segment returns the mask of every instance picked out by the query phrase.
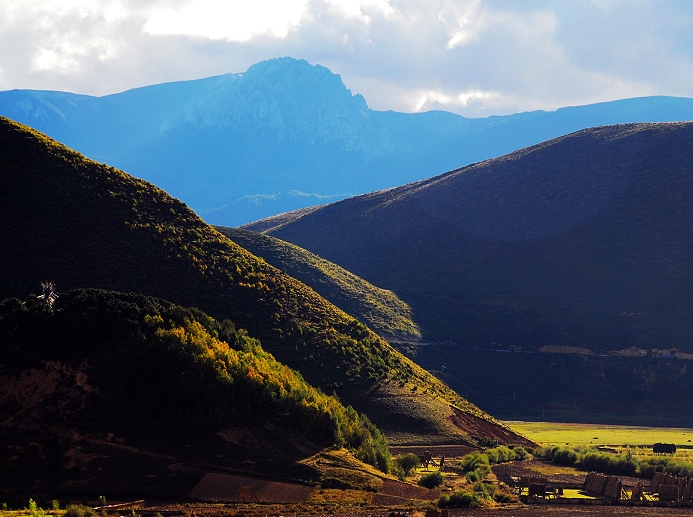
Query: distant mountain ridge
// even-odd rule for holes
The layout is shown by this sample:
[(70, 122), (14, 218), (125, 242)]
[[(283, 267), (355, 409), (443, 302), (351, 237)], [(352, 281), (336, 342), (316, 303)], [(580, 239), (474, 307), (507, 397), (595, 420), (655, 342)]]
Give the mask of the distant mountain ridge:
[(631, 99), (584, 106), (480, 119), (469, 119), (441, 111), (411, 114), (371, 111), (362, 95), (355, 95), (327, 68), (291, 58), (280, 58), (254, 64), (244, 73), (144, 87), (98, 98), (62, 92), (19, 90), (0, 92), (0, 114), (35, 128), (94, 159), (111, 164), (154, 183), (184, 201), (211, 224), (235, 226), (287, 211), (420, 180), (464, 165), (497, 156), (584, 128), (619, 123), (693, 120), (693, 99), (665, 97)]

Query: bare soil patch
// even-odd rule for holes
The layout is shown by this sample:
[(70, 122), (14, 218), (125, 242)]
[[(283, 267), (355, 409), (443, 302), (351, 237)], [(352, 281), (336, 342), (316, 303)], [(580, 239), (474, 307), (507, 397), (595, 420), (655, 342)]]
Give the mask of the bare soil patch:
[(413, 501), (426, 501), (424, 500), (436, 501), (440, 495), (439, 489), (429, 489), (405, 483), (392, 480), (385, 480), (383, 487), (372, 499), (372, 504), (376, 506), (397, 506), (409, 504)]
[(410, 453), (420, 456), (426, 451), (430, 452), (435, 457), (445, 456), (447, 458), (460, 458), (472, 452), (479, 451), (479, 448), (467, 445), (418, 445), (416, 446), (398, 446), (390, 447), (390, 451), (393, 456)]
[[(255, 501), (265, 503), (302, 503), (313, 493), (314, 487), (300, 484), (259, 479), (234, 475), (215, 473), (210, 473), (203, 476), (190, 493), (190, 497), (196, 500), (227, 502), (250, 502)], [(252, 491), (248, 494), (240, 487), (250, 487)]]

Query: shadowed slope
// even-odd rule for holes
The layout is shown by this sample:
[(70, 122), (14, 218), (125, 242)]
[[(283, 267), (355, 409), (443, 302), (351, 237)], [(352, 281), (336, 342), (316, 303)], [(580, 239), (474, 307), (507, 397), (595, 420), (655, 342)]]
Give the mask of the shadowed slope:
[[(535, 349), (548, 345), (566, 345), (600, 349), (620, 349), (636, 346), (690, 350), (693, 327), (693, 228), (690, 223), (693, 212), (693, 123), (623, 125), (589, 129), (423, 181), (321, 207), (309, 213), (277, 218), (268, 233), (296, 244), (342, 266), (369, 281), (391, 290), (410, 305), (426, 338), (493, 347), (518, 346)], [(269, 226), (261, 220), (256, 227)]]
[[(121, 171), (91, 161), (36, 132), (5, 119), (0, 119), (0, 171), (3, 187), (0, 193), (0, 223), (3, 229), (3, 246), (0, 250), (0, 297), (21, 296), (35, 290), (39, 280), (52, 279), (62, 291), (82, 286), (137, 292), (160, 297), (185, 306), (198, 307), (218, 319), (228, 318), (262, 342), (262, 346), (282, 362), (300, 371), (306, 380), (328, 392), (336, 390), (344, 402), (372, 415), (375, 423), (393, 436), (399, 433), (431, 433), (447, 439), (470, 439), (450, 421), (450, 403), (493, 423), (493, 419), (459, 397), (440, 382), (397, 352), (369, 329), (296, 280), (267, 264), (205, 224), (187, 207), (150, 184), (133, 178)], [(399, 400), (412, 404), (405, 411)]]

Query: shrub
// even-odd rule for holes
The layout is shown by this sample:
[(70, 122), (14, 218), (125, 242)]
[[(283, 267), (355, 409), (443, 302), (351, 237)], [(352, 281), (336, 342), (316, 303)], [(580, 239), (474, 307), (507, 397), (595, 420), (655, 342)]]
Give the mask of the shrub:
[(96, 512), (90, 507), (82, 505), (68, 505), (65, 512), (64, 511), (63, 517), (96, 517)]
[(444, 483), (444, 478), (441, 472), (435, 472), (422, 476), (418, 483), (421, 486), (431, 489), (440, 486)]
[(565, 448), (567, 449), (561, 449), (554, 457), (554, 462), (567, 466), (573, 466), (577, 463), (578, 459), (578, 454), (574, 450)]
[(466, 478), (468, 482), (472, 483), (483, 480), (491, 471), (491, 468), (487, 465), (481, 465), (475, 469), (466, 473)]
[(479, 452), (474, 452), (464, 456), (461, 461), (462, 461), (462, 467), (466, 472), (476, 470), (480, 466), (484, 465), (485, 466), (489, 466), (489, 459), (487, 455)]
[(504, 445), (502, 445), (496, 448), (498, 457), (498, 462), (507, 462), (516, 459), (516, 455), (515, 451), (511, 449)]
[(448, 496), (447, 494), (441, 495), (438, 502), (438, 506), (441, 508), (479, 508), (483, 506), (483, 499), (476, 493), (462, 490), (453, 493)]
[(496, 485), (490, 482), (486, 482), (479, 480), (473, 484), (473, 491), (479, 494), (485, 498), (490, 500), (494, 498), (496, 490)]
[(45, 514), (43, 510), (37, 504), (34, 500), (30, 498), (29, 501), (29, 511), (31, 516), (34, 517), (43, 517)]
[(530, 455), (530, 453), (523, 447), (514, 447), (513, 451), (515, 455), (515, 459), (519, 460), (523, 460), (527, 459)]
[(514, 503), (519, 501), (519, 496), (515, 493), (506, 488), (500, 487), (496, 487), (493, 497), (496, 502), (505, 504), (510, 503)]
[(411, 472), (413, 470), (420, 465), (420, 460), (418, 456), (411, 453), (400, 455), (394, 458), (394, 462), (395, 466), (400, 468), (403, 472), (404, 477), (408, 476)]

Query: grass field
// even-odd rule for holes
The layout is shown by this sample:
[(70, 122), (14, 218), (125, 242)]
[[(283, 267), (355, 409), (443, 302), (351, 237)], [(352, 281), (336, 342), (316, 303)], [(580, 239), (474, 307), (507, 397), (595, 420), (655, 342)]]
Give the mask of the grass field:
[[(659, 442), (676, 444), (677, 448), (686, 447), (693, 447), (693, 429), (687, 428), (667, 428), (569, 423), (505, 421), (511, 428), (539, 444), (547, 446), (562, 446), (566, 445), (577, 446), (608, 446), (616, 448), (629, 447), (646, 447), (651, 448), (652, 444)], [(682, 453), (691, 451), (685, 449)]]

